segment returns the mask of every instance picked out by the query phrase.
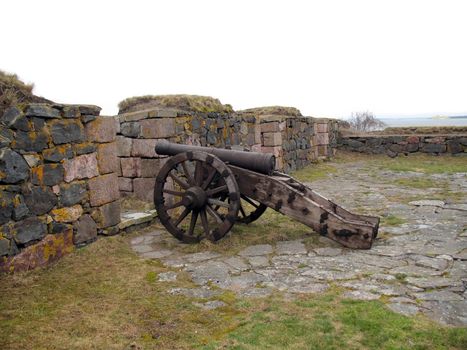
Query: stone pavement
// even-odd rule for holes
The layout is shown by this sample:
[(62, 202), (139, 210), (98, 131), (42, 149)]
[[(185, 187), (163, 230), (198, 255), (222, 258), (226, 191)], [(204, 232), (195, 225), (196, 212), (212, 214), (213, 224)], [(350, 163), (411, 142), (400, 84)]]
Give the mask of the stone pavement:
[[(214, 299), (223, 290), (231, 290), (244, 297), (265, 297), (278, 290), (290, 297), (298, 293), (322, 293), (333, 285), (345, 288), (344, 297), (362, 300), (376, 300), (381, 298), (391, 310), (406, 315), (422, 313), (443, 324), (467, 326), (467, 173), (444, 175), (429, 175), (412, 172), (395, 172), (370, 168), (363, 161), (349, 164), (336, 164), (340, 171), (324, 180), (314, 181), (312, 188), (350, 210), (387, 217), (395, 216), (405, 222), (397, 225), (381, 225), (378, 239), (371, 250), (361, 251), (347, 249), (321, 236), (316, 246), (305, 245), (302, 240), (278, 242), (274, 245), (262, 244), (247, 247), (235, 255), (225, 255), (210, 251), (188, 254), (180, 252), (182, 246), (164, 230), (154, 229), (132, 239), (132, 248), (143, 258), (158, 259), (173, 271), (158, 275), (161, 282), (176, 281), (179, 271), (187, 271), (197, 288), (167, 288), (170, 293), (211, 300), (195, 305), (207, 309), (223, 306), (223, 302)], [(441, 187), (419, 189), (395, 185), (393, 181), (411, 177), (429, 178)], [(456, 203), (447, 203), (438, 199), (433, 200), (433, 195), (447, 189), (460, 194)]]

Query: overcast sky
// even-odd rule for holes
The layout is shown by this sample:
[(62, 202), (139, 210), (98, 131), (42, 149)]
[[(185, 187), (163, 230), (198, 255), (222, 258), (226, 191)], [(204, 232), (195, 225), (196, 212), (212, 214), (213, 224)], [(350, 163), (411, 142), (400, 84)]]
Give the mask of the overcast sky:
[(346, 117), (356, 111), (371, 111), (377, 115), (463, 114), (467, 113), (467, 1), (438, 0), (368, 1), (293, 1), (251, 0), (219, 1), (168, 1), (39, 1), (4, 0), (0, 4), (2, 29), (0, 69), (16, 73), (23, 81), (36, 83), (35, 93), (58, 102), (95, 104), (103, 107), (103, 114), (116, 114), (119, 100), (136, 95), (181, 93), (213, 96), (233, 105), (236, 110), (267, 105), (296, 106), (304, 115)]

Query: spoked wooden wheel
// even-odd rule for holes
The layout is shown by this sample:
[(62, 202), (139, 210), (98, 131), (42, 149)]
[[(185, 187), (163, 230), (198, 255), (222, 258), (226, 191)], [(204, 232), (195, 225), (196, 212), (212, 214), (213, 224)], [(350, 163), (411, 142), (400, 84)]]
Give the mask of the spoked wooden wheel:
[(235, 222), (240, 205), (240, 192), (234, 176), (228, 166), (215, 156), (204, 152), (188, 152), (178, 154), (170, 158), (161, 169), (156, 179), (154, 194), (154, 200), (160, 221), (172, 235), (186, 243), (198, 242), (205, 237), (215, 242), (227, 234)]
[(237, 222), (242, 222), (240, 223), (248, 224), (256, 220), (264, 213), (267, 208), (267, 206), (242, 194), (241, 195), (241, 201), (237, 219)]

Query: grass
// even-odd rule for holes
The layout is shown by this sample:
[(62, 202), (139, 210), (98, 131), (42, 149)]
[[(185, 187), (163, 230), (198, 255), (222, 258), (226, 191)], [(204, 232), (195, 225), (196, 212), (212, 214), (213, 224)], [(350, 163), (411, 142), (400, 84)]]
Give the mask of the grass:
[(334, 166), (327, 162), (319, 162), (302, 169), (292, 172), (291, 176), (300, 181), (305, 182), (312, 182), (318, 180), (327, 178), (331, 174), (337, 173), (338, 169)]
[[(299, 239), (305, 239), (305, 244), (312, 246), (318, 245), (318, 235), (310, 228), (290, 218), (271, 209), (267, 209), (266, 211), (259, 219), (248, 225), (237, 224), (233, 226), (231, 230), (226, 237), (215, 243), (205, 240), (198, 244), (182, 246), (181, 250), (186, 253), (193, 253), (208, 250), (230, 255), (234, 255), (244, 248), (251, 245), (258, 244), (271, 244), (279, 241)], [(171, 249), (171, 243), (169, 242), (167, 247)]]
[(385, 217), (383, 217), (381, 221), (383, 225), (391, 226), (395, 226), (403, 224), (407, 221), (394, 215), (389, 215)]
[(0, 344), (2, 349), (177, 349), (265, 349), (339, 349), (345, 347), (351, 349), (464, 349), (467, 343), (467, 329), (440, 327), (422, 317), (408, 318), (391, 312), (380, 302), (356, 302), (342, 299), (340, 291), (333, 289), (329, 294), (302, 296), (295, 300), (284, 300), (279, 293), (264, 299), (239, 299), (231, 292), (224, 292), (220, 298), (227, 306), (211, 311), (201, 310), (192, 304), (195, 299), (170, 295), (166, 290), (173, 287), (191, 287), (191, 283), (182, 272), (176, 282), (166, 283), (158, 282), (157, 275), (168, 270), (156, 262), (141, 260), (130, 250), (127, 237), (116, 236), (99, 240), (91, 245), (76, 251), (51, 267), (17, 275), (0, 277)]
[(147, 95), (128, 98), (122, 101), (118, 105), (120, 114), (156, 107), (164, 107), (190, 111), (206, 113), (210, 112), (225, 113), (232, 113), (233, 111), (232, 106), (228, 104), (224, 105), (217, 99), (208, 96), (186, 95)]
[(408, 157), (402, 156), (391, 158), (386, 157), (378, 161), (380, 168), (400, 172), (420, 172), (426, 174), (451, 174), (461, 172), (467, 172), (467, 164), (466, 159), (462, 157), (442, 156), (437, 157), (428, 155), (417, 155)]

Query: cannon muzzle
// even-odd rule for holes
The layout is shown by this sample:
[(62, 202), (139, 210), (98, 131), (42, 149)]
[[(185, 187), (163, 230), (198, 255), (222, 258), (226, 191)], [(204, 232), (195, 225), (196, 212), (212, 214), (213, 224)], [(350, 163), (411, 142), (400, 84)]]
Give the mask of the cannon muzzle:
[(188, 152), (203, 152), (215, 155), (223, 161), (229, 164), (260, 173), (268, 175), (271, 175), (275, 167), (275, 158), (273, 154), (267, 153), (250, 152), (224, 149), (207, 147), (185, 145), (172, 143), (165, 140), (162, 140), (155, 145), (156, 154), (173, 156), (179, 153)]

